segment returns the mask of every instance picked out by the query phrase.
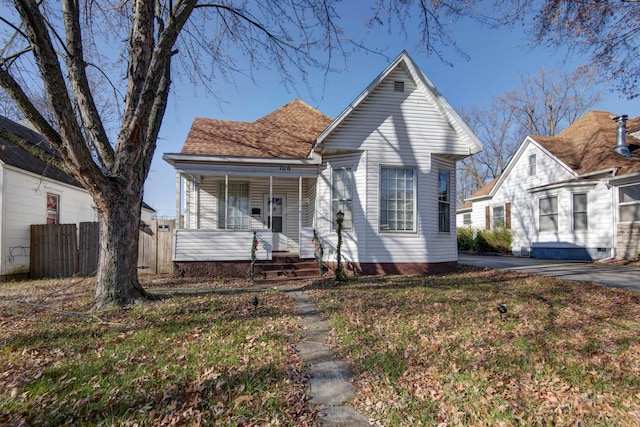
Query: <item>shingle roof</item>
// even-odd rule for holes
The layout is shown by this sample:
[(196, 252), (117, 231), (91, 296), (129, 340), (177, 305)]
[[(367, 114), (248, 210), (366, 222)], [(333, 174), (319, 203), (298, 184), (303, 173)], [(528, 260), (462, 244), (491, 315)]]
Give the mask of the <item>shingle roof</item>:
[[(0, 138), (0, 159), (3, 163), (58, 181), (80, 187), (78, 182), (70, 176), (61, 170), (50, 165), (26, 151), (20, 148), (12, 143)], [(46, 139), (39, 133), (29, 128), (15, 122), (5, 117), (0, 116), (0, 126), (15, 135), (33, 144), (42, 148), (52, 154), (57, 156), (57, 153)]]
[(183, 154), (189, 154), (219, 156), (294, 158), (304, 158), (308, 156), (317, 136), (331, 123), (332, 119), (300, 100), (296, 99), (271, 113), (253, 122), (242, 122), (200, 118), (196, 118), (193, 123), (181, 152)]
[[(583, 174), (615, 167), (619, 168), (618, 175), (623, 175), (640, 171), (640, 140), (628, 133), (626, 138), (632, 158), (627, 159), (615, 153), (617, 123), (611, 119), (616, 115), (605, 111), (590, 111), (554, 137), (532, 136), (532, 138), (578, 174)], [(640, 117), (627, 120), (627, 129), (631, 131), (640, 127)]]

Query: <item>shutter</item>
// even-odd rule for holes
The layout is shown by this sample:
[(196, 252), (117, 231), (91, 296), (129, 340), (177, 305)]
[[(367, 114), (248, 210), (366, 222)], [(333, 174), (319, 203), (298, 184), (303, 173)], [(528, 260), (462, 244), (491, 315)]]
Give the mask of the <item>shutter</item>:
[(511, 203), (509, 202), (505, 204), (505, 226), (507, 229), (511, 229)]
[(490, 224), (491, 219), (490, 210), (490, 206), (486, 206), (485, 209), (485, 211), (486, 229), (489, 230), (491, 229), (491, 222)]

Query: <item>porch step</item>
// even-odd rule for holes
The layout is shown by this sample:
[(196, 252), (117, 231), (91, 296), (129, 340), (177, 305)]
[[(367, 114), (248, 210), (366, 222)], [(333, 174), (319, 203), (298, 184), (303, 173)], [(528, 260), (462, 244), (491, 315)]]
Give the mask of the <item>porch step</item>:
[(285, 280), (305, 279), (318, 277), (320, 274), (317, 262), (313, 259), (301, 259), (296, 256), (274, 256), (271, 261), (258, 261), (254, 266), (254, 282), (269, 282)]

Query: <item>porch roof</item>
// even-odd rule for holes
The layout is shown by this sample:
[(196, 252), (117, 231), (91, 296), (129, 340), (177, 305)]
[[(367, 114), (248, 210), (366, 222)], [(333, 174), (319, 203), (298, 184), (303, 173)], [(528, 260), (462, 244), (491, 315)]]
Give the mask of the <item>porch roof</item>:
[(300, 100), (296, 99), (291, 102), (263, 117), (253, 122), (242, 122), (201, 118), (195, 119), (180, 154), (221, 157), (276, 158), (280, 159), (303, 158), (308, 157), (317, 136), (331, 123), (332, 119)]

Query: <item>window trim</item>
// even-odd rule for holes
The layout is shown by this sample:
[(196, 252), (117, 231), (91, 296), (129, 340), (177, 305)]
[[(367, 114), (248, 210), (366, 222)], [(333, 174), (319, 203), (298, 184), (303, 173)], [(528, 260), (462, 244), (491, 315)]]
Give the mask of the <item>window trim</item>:
[[(504, 204), (499, 204), (501, 205), (495, 205), (491, 207), (491, 227), (494, 231), (495, 230), (499, 228), (507, 228), (506, 225), (506, 208)], [(498, 209), (502, 209), (502, 224), (500, 225), (496, 224), (496, 218), (500, 218), (495, 215), (495, 210)]]
[[(331, 222), (333, 230), (337, 229), (336, 218), (337, 212), (334, 212), (334, 202), (347, 202), (350, 204), (351, 216), (350, 225), (345, 225), (346, 221), (343, 224), (343, 230), (353, 230), (353, 197), (355, 182), (354, 169), (352, 165), (332, 165), (331, 170), (331, 204), (330, 208), (331, 214)], [(344, 200), (340, 199), (334, 199), (335, 171), (344, 171), (348, 170), (349, 172), (351, 182), (349, 198)]]
[[(228, 181), (228, 185), (247, 185), (247, 210), (242, 217), (244, 223), (245, 218), (246, 220), (247, 227), (233, 228), (229, 228), (228, 211), (231, 207), (228, 203), (227, 199), (228, 195), (227, 191), (225, 191), (226, 187), (225, 181), (219, 181), (218, 184), (217, 210), (218, 210), (217, 217), (217, 229), (222, 230), (251, 230), (251, 186), (249, 181)], [(221, 218), (221, 212), (224, 212), (224, 216)], [(221, 227), (221, 219), (223, 222)]]
[[(451, 212), (452, 206), (451, 199), (452, 201), (451, 192), (452, 191), (451, 178), (452, 174), (450, 170), (438, 169), (437, 187), (438, 219), (438, 233), (451, 233)], [(446, 191), (447, 199), (442, 201), (440, 198), (440, 178), (443, 173), (447, 176), (447, 187)], [(440, 219), (441, 205), (447, 205), (446, 211), (448, 212), (447, 218), (449, 220), (445, 222), (446, 226), (445, 229), (442, 229)]]
[(472, 225), (472, 222), (471, 213), (463, 213), (463, 226), (467, 226)]
[(528, 156), (528, 176), (531, 177), (535, 177), (537, 174), (537, 157), (536, 153), (530, 153)]
[[(417, 234), (417, 213), (418, 195), (417, 191), (418, 187), (418, 166), (380, 164), (378, 172), (378, 233), (403, 234)], [(382, 229), (382, 178), (382, 169), (413, 170), (413, 182), (412, 191), (413, 195), (412, 218), (412, 229), (408, 230), (398, 230)]]
[[(571, 209), (572, 227), (572, 231), (576, 232), (585, 232), (589, 230), (589, 197), (587, 192), (571, 192)], [(576, 212), (575, 208), (575, 197), (581, 195), (585, 197), (585, 210)], [(585, 215), (585, 219), (586, 227), (579, 229), (576, 228), (576, 213)]]
[(640, 184), (631, 184), (618, 187), (618, 215), (620, 223), (632, 223), (637, 222), (636, 220), (628, 221), (623, 221), (622, 216), (622, 208), (630, 206), (640, 206), (640, 200), (636, 200), (628, 202), (623, 202), (622, 192), (623, 188), (630, 187), (639, 187), (640, 189)]
[[(559, 198), (557, 194), (553, 194), (537, 198), (538, 228), (538, 233), (558, 233), (560, 229), (559, 218)], [(555, 230), (543, 230), (542, 227), (541, 219), (543, 216), (541, 212), (541, 207), (540, 205), (543, 200), (551, 199), (556, 198), (556, 209), (555, 214), (547, 214), (543, 215), (548, 217), (555, 216), (556, 220), (555, 223), (556, 227)]]
[[(46, 215), (45, 220), (46, 224), (60, 224), (60, 195), (55, 193), (51, 193), (47, 192), (46, 195)], [(50, 199), (55, 201), (55, 206), (51, 208), (49, 205)], [(54, 215), (53, 219), (50, 217), (50, 213)], [(54, 220), (50, 223), (50, 219)]]

